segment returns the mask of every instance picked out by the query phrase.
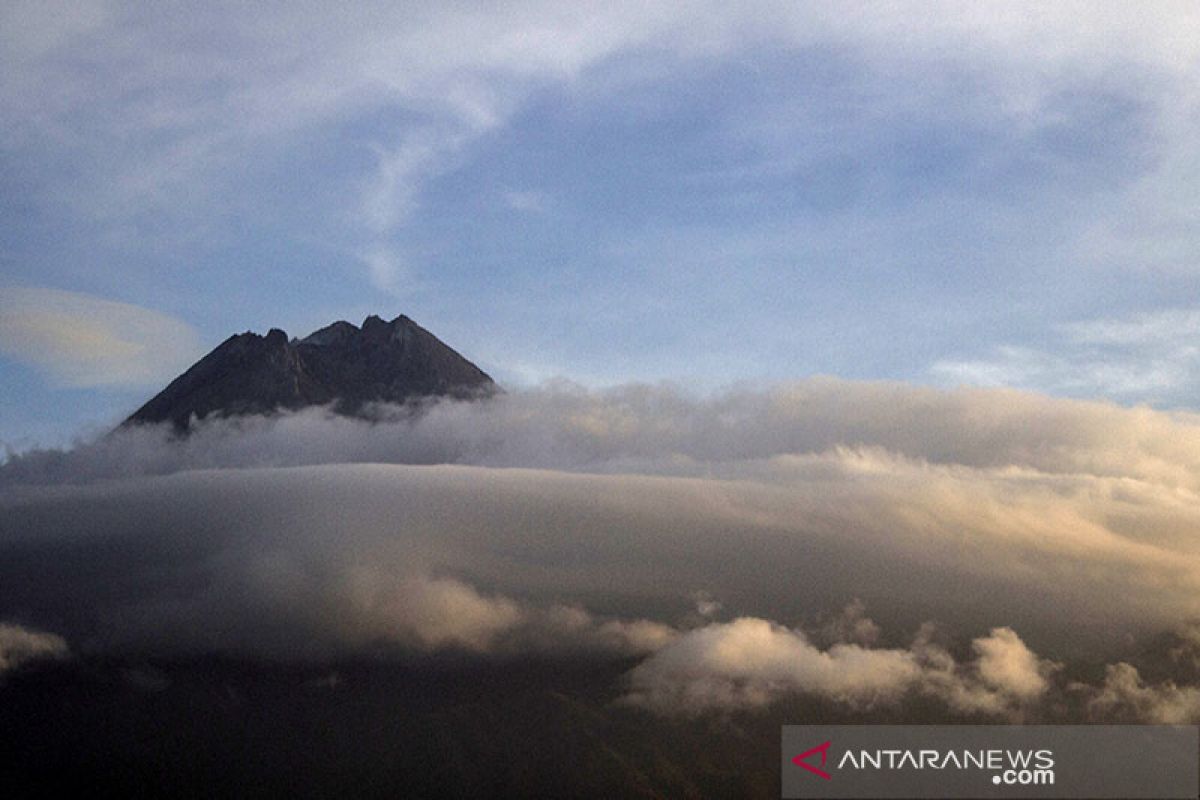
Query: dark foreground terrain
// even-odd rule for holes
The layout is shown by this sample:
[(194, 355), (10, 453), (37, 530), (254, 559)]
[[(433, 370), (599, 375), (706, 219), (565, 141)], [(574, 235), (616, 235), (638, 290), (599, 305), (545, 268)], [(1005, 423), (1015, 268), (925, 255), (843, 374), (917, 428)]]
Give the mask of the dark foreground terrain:
[[(855, 721), (855, 716), (799, 701), (767, 712), (670, 720), (615, 703), (625, 664), (480, 663), (453, 659), (421, 667), (374, 663), (305, 668), (216, 660), (164, 663), (77, 660), (15, 672), (0, 687), (0, 783), (5, 797), (87, 796), (270, 797), (778, 797), (779, 724), (798, 721)], [(877, 712), (872, 721), (901, 721), (906, 712), (898, 710), (883, 720)]]

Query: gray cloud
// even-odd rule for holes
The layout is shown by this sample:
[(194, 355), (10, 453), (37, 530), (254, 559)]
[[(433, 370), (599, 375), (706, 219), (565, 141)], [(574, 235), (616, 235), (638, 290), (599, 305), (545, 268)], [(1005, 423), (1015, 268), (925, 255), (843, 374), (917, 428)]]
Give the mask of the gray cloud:
[(69, 654), (69, 649), (65, 641), (59, 636), (49, 633), (27, 629), (17, 625), (0, 623), (0, 676), (7, 672), (27, 663), (47, 659), (63, 659)]
[(1131, 722), (1144, 722), (1160, 724), (1190, 724), (1200, 720), (1200, 686), (1180, 686), (1170, 680), (1154, 685), (1147, 685), (1135, 667), (1124, 662), (1107, 666), (1104, 682), (1098, 691), (1093, 693), (1088, 687), (1080, 687), (1081, 691), (1092, 695), (1088, 702), (1088, 712), (1098, 719), (1119, 719)]
[[(1069, 700), (1060, 663), (1127, 662), (1128, 643), (1200, 617), (1200, 568), (1194, 531), (1200, 528), (1200, 429), (1194, 416), (1053, 399), (1010, 391), (941, 391), (897, 385), (822, 380), (700, 399), (661, 387), (628, 387), (600, 393), (564, 386), (509, 394), (488, 403), (442, 403), (419, 414), (380, 408), (378, 422), (342, 419), (317, 410), (267, 419), (213, 421), (182, 441), (154, 428), (124, 430), (72, 450), (17, 455), (0, 469), (0, 615), (61, 634), (78, 652), (227, 653), (306, 659), (367, 652), (427, 653), (450, 649), (501, 657), (525, 653), (650, 657), (632, 673), (633, 693), (646, 707), (733, 708), (761, 706), (789, 693), (810, 692), (860, 708), (916, 695), (936, 698), (955, 713), (1025, 718), (1050, 697)], [(1187, 708), (1191, 685), (1114, 668), (1109, 680), (1074, 696), (1080, 714), (1157, 719)], [(925, 630), (905, 647), (887, 636), (931, 621), (970, 640), (957, 658)]]

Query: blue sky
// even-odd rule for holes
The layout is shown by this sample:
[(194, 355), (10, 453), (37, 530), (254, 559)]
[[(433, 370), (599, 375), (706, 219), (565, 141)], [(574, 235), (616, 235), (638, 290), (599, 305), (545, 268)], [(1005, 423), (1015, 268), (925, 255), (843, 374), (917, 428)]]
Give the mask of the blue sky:
[(333, 13), (327, 4), (134, 4), (7, 2), (0, 15), (0, 443), (19, 449), (111, 425), (230, 333), (279, 327), (299, 336), (334, 319), (407, 313), (511, 386), (563, 376), (589, 385), (668, 380), (703, 389), (826, 374), (940, 385), (1006, 385), (1063, 395), (1194, 410), (1200, 393), (1200, 197), (1200, 13), (1193, 3), (747, 3), (360, 3)]

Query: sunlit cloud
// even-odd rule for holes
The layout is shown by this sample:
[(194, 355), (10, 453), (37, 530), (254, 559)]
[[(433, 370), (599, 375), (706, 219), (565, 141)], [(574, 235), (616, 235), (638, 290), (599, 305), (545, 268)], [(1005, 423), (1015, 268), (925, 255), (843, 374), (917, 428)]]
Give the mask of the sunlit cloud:
[(928, 628), (923, 628), (909, 649), (876, 648), (840, 641), (823, 650), (813, 645), (803, 631), (786, 628), (763, 619), (741, 618), (696, 629), (676, 639), (637, 666), (629, 675), (630, 688), (623, 701), (665, 714), (691, 714), (765, 707), (789, 695), (816, 695), (864, 710), (897, 704), (908, 695), (932, 696), (958, 712), (1017, 719), (1044, 697), (1050, 687), (1046, 678), (1057, 666), (1039, 659), (1010, 628), (998, 628), (972, 642), (976, 658), (962, 665), (929, 638)]
[(0, 353), (39, 369), (57, 384), (72, 387), (150, 385), (173, 376), (198, 355), (200, 348), (196, 332), (182, 321), (156, 311), (83, 294), (43, 288), (9, 287), (0, 290)]

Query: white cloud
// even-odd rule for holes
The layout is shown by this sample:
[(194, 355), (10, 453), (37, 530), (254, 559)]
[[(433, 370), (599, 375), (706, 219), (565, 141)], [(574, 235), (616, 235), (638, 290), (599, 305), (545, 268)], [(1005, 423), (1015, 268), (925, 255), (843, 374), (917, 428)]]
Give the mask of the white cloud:
[(746, 389), (699, 397), (669, 386), (631, 385), (595, 391), (564, 382), (505, 394), (485, 404), (442, 402), (413, 422), (402, 412), (389, 419), (387, 408), (379, 410), (383, 425), (334, 416), (319, 408), (277, 417), (212, 421), (184, 442), (166, 443), (163, 431), (143, 427), (78, 445), (68, 455), (31, 453), (0, 471), (0, 483), (78, 481), (209, 468), (360, 462), (403, 463), (454, 463), (493, 467), (525, 467), (603, 473), (640, 473), (691, 477), (785, 479), (823, 461), (916, 472), (955, 465), (965, 469), (945, 471), (986, 482), (993, 473), (1006, 479), (1132, 479), (1138, 486), (1200, 490), (1200, 417), (1186, 413), (1123, 408), (1106, 403), (1060, 399), (1014, 390), (939, 389), (887, 382), (856, 382), (821, 377), (762, 390)]
[[(353, 637), (342, 644), (354, 648), (374, 641), (404, 644), (425, 652), (452, 649), (495, 654), (569, 654), (583, 652), (634, 656), (655, 650), (676, 634), (669, 626), (643, 619), (599, 618), (577, 605), (532, 606), (502, 595), (484, 595), (466, 582), (449, 578), (432, 578), (422, 575), (396, 575), (392, 563), (381, 569), (371, 563), (357, 562), (338, 575), (332, 590), (334, 596), (325, 596), (320, 607), (334, 610), (340, 619), (352, 625)], [(340, 608), (331, 600), (345, 591), (347, 605)]]
[(199, 340), (194, 330), (184, 322), (156, 311), (83, 294), (43, 288), (9, 287), (0, 290), (0, 353), (38, 368), (59, 384), (76, 387), (132, 385), (139, 386), (152, 385), (177, 374), (199, 354)]
[(425, 181), (447, 170), (449, 166), (448, 161), (462, 149), (475, 131), (421, 129), (408, 133), (401, 142), (390, 148), (376, 148), (377, 168), (363, 192), (362, 207), (363, 221), (367, 229), (376, 234), (385, 234), (403, 223), (416, 207), (418, 194)]
[(1200, 388), (1200, 347), (1196, 343), (1200, 328), (1200, 313), (1193, 309), (1170, 309), (1123, 318), (1089, 320), (1059, 325), (1054, 330), (1057, 340), (1042, 348), (1002, 345), (988, 357), (971, 360), (940, 360), (930, 367), (933, 374), (947, 381), (980, 386), (1007, 386), (1083, 396), (1103, 396), (1121, 400), (1132, 398), (1169, 403), (1188, 402)]

